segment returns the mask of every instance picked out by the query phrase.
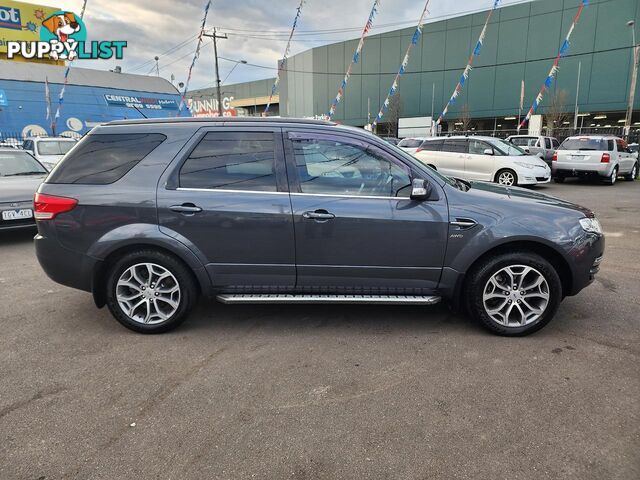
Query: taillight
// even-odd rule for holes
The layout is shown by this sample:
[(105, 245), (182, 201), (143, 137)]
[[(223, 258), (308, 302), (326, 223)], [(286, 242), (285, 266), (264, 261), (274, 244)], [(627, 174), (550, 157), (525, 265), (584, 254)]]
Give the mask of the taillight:
[(601, 159), (601, 163), (609, 163), (610, 161), (610, 154), (608, 153), (603, 153)]
[(71, 211), (75, 208), (78, 203), (78, 200), (71, 198), (55, 196), (38, 193), (36, 193), (34, 199), (34, 208), (35, 218), (38, 220), (52, 220), (59, 214)]
[(552, 161), (557, 161), (558, 157), (557, 152), (554, 152), (552, 157)]

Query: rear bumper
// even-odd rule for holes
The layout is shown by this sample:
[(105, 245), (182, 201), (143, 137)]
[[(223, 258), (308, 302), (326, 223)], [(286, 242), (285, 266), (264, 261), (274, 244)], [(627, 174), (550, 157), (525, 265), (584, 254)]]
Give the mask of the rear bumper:
[(614, 163), (601, 163), (565, 162), (553, 162), (552, 169), (554, 175), (557, 176), (561, 175), (564, 176), (574, 176), (581, 173), (594, 174), (604, 177), (609, 177), (614, 167)]
[[(0, 215), (0, 231), (15, 230), (19, 229), (32, 228), (36, 227), (35, 219), (33, 217), (25, 219), (11, 220), (3, 220), (2, 215)], [(23, 201), (8, 203), (0, 203), (0, 212), (7, 210), (21, 210), (26, 209), (33, 210), (33, 200), (28, 201)]]
[(39, 234), (34, 238), (35, 244), (36, 256), (41, 266), (49, 278), (58, 283), (66, 286), (89, 292), (92, 292), (92, 278), (95, 267), (98, 261), (92, 258), (68, 249), (62, 246), (57, 240)]

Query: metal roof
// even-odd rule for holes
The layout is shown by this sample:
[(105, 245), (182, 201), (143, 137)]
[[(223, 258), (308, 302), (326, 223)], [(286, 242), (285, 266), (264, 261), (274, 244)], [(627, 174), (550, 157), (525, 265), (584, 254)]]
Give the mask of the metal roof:
[[(154, 76), (137, 75), (76, 67), (72, 66), (69, 73), (68, 84), (80, 86), (98, 87), (164, 94), (179, 94), (178, 90), (166, 79)], [(27, 62), (0, 60), (0, 80), (28, 81), (33, 82), (45, 82), (46, 77), (50, 83), (63, 84), (66, 67)]]

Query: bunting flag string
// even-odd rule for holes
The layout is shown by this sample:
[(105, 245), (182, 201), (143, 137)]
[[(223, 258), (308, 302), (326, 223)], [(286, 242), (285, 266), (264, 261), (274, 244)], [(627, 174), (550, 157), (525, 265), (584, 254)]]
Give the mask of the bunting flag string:
[(582, 1), (575, 15), (572, 23), (565, 38), (560, 47), (558, 54), (554, 60), (553, 64), (541, 88), (525, 117), (520, 123), (517, 128), (518, 132), (529, 121), (531, 117), (537, 110), (543, 99), (545, 92), (550, 89), (559, 69), (559, 65), (560, 59), (566, 55), (570, 47), (570, 37), (574, 30), (585, 7), (588, 6), (588, 0), (582, 0)]
[(429, 4), (429, 0), (426, 0), (426, 2), (418, 23), (416, 29), (408, 46), (407, 47), (403, 60), (389, 90), (388, 94), (371, 126), (373, 132), (384, 115), (390, 104), (390, 99), (394, 96), (398, 89), (400, 77), (404, 74), (409, 61), (411, 49), (417, 44), (421, 37), (424, 23), (424, 19), (427, 13), (427, 8)]
[(493, 14), (497, 8), (500, 0), (495, 0), (492, 8), (489, 12), (477, 42), (465, 68), (451, 96), (437, 120), (436, 125), (441, 124), (449, 109), (456, 101), (458, 97), (462, 92), (465, 83), (469, 77), (470, 72), (471, 72), (474, 59), (480, 55), (488, 27), (489, 22)]
[(348, 68), (338, 90), (338, 92), (329, 110), (328, 115), (329, 119), (331, 119), (335, 113), (338, 105), (343, 97), (348, 82), (352, 72), (353, 66), (359, 62), (360, 57), (366, 37), (372, 28), (374, 18), (378, 10), (380, 4), (380, 0), (375, 0), (366, 23), (363, 29), (360, 39)]
[[(57, 121), (60, 117), (67, 85), (70, 72), (70, 62), (65, 69), (64, 79), (63, 86), (59, 94), (58, 103), (56, 111), (51, 123), (51, 129), (53, 134), (56, 135), (56, 129)], [(83, 19), (87, 4), (88, 0), (84, 0), (81, 12), (80, 18)]]
[(270, 93), (269, 99), (264, 111), (264, 115), (268, 114), (273, 97), (277, 91), (280, 82), (282, 71), (287, 60), (289, 55), (291, 46), (292, 38), (295, 32), (302, 10), (303, 6), (306, 2), (306, 0), (301, 0), (299, 5), (297, 9), (292, 28), (289, 35), (288, 41), (286, 45), (284, 55), (282, 59), (279, 63), (276, 77)]
[(177, 115), (179, 117), (185, 105), (186, 101), (186, 97), (192, 76), (193, 70), (197, 61), (199, 57), (203, 41), (208, 14), (211, 6), (212, 0), (208, 0), (205, 8), (203, 18), (201, 24), (200, 32), (198, 36), (198, 41), (195, 53), (188, 71), (188, 75), (185, 83), (183, 92), (182, 93)]
[(51, 113), (52, 115), (51, 108), (51, 101), (50, 88), (48, 80), (48, 76), (46, 77), (45, 78), (45, 90), (46, 112), (46, 117), (47, 121), (52, 119)]

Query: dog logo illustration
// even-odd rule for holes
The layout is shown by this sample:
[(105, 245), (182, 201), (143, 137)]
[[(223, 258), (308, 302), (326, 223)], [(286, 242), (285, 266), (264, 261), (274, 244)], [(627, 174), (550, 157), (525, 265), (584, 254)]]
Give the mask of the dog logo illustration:
[[(55, 50), (50, 51), (50, 56), (53, 60), (64, 59), (72, 60), (76, 59), (78, 55), (74, 46), (78, 41), (83, 41), (86, 36), (81, 19), (71, 12), (62, 11), (54, 14), (45, 19), (42, 23), (41, 38), (43, 33), (50, 38), (44, 39), (50, 42), (58, 42), (66, 46), (65, 51), (59, 53)], [(82, 34), (82, 38), (77, 38)]]

